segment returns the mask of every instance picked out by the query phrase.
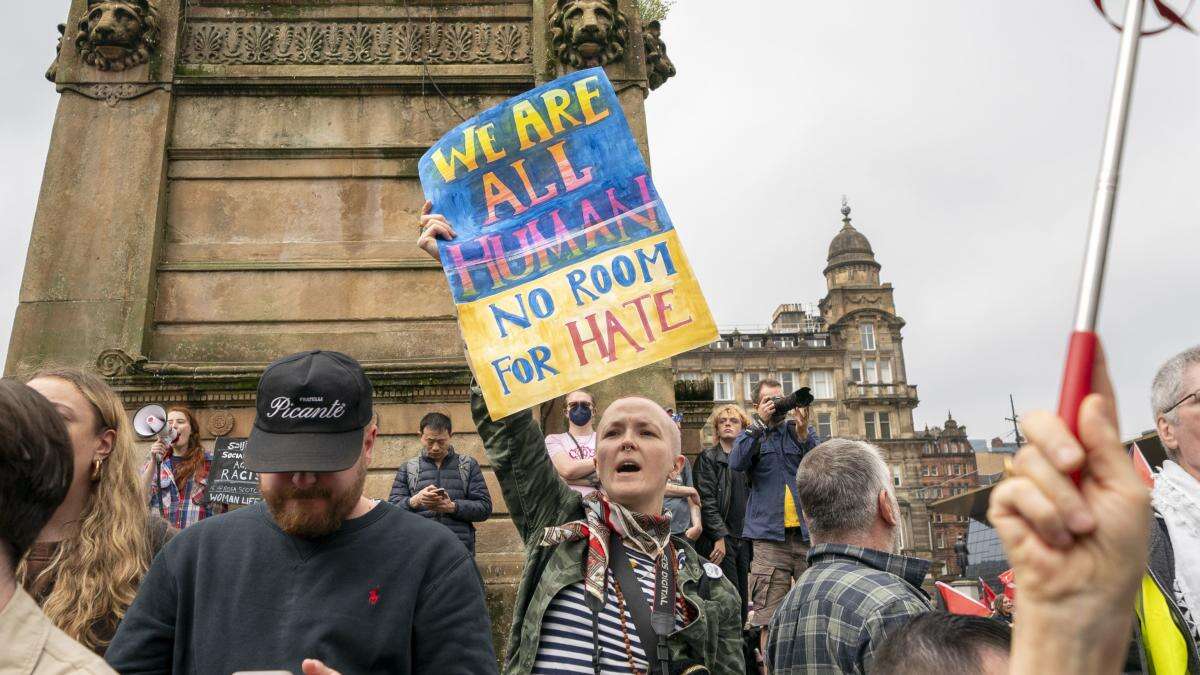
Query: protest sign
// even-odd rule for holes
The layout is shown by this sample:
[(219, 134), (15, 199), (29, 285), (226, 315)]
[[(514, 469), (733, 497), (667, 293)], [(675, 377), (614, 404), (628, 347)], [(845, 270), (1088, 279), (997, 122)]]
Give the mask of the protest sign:
[(709, 343), (719, 335), (671, 221), (655, 189), (614, 92), (602, 68), (574, 72), (511, 99), (459, 125), (435, 144), (420, 160), (419, 171), (425, 195), (455, 229), (457, 238), (439, 243), (440, 256), (457, 308), (470, 362), (493, 417), (501, 417), (568, 392)]
[(237, 505), (245, 505), (255, 503), (262, 500), (258, 484), (258, 474), (247, 469), (243, 460), (247, 439), (222, 437), (216, 439), (208, 480), (208, 498), (210, 502)]

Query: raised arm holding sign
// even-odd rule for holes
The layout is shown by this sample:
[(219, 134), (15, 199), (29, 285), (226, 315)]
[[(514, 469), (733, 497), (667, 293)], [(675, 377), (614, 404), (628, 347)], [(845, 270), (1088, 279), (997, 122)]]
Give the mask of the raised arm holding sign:
[[(526, 546), (525, 576), (514, 607), (505, 674), (560, 671), (569, 664), (592, 663), (605, 671), (727, 673), (742, 667), (740, 596), (718, 567), (701, 559), (684, 539), (672, 536), (663, 503), (668, 477), (682, 468), (680, 429), (659, 403), (636, 395), (619, 398), (607, 406), (596, 429), (595, 466), (600, 489), (581, 498), (557, 474), (530, 406), (714, 340), (718, 333), (602, 69), (573, 73), (509, 101), (463, 124), (431, 149), (420, 163), (427, 198), (418, 246), (442, 262), (459, 310), (460, 323), (479, 386), (472, 394), (473, 416), (515, 524)], [(619, 577), (630, 569), (627, 558), (638, 563), (633, 579)]]

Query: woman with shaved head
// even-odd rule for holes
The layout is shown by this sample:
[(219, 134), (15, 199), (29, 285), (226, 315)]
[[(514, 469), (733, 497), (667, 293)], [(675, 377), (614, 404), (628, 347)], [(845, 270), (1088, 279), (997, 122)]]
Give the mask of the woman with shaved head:
[[(597, 428), (595, 466), (600, 489), (583, 497), (560, 478), (545, 450), (544, 436), (528, 410), (493, 421), (477, 387), (473, 387), (472, 408), (475, 422), (493, 466), (514, 523), (525, 544), (527, 559), (514, 613), (505, 670), (509, 674), (593, 673), (598, 675), (731, 673), (743, 670), (740, 598), (735, 588), (716, 565), (705, 563), (684, 539), (670, 536), (670, 516), (662, 513), (668, 479), (682, 468), (680, 430), (660, 405), (637, 396), (617, 399), (606, 408)], [(436, 239), (453, 239), (453, 228), (439, 215), (429, 213), (427, 203), (418, 245), (437, 260)]]

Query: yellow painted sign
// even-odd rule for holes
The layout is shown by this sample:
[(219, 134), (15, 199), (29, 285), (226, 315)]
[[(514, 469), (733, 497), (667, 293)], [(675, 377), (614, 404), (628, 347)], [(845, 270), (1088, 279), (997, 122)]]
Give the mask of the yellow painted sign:
[(504, 416), (569, 392), (717, 340), (717, 329), (669, 216), (658, 197), (614, 93), (601, 68), (575, 72), (493, 108), (455, 128), (426, 153), (419, 164), (423, 187), (436, 212), (446, 215), (459, 237), (439, 244), (441, 257), (457, 307), (470, 362), (493, 417)]

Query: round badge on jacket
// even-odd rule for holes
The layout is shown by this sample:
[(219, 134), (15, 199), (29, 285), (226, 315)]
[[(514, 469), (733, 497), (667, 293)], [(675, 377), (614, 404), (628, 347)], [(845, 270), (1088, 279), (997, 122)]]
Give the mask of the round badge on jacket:
[(711, 562), (705, 562), (703, 565), (703, 569), (708, 577), (714, 579), (720, 579), (723, 575), (723, 571), (718, 565)]

